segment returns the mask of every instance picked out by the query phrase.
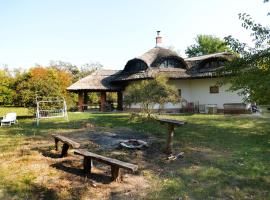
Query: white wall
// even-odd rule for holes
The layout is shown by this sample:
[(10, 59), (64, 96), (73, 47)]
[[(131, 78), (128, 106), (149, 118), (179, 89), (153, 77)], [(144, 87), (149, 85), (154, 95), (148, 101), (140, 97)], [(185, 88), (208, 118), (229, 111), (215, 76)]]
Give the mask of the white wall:
[[(238, 92), (233, 92), (227, 91), (229, 87), (229, 85), (224, 85), (220, 87), (219, 88), (219, 93), (215, 94), (211, 94), (210, 91), (210, 86), (215, 86), (218, 80), (218, 78), (204, 78), (204, 79), (170, 80), (169, 83), (170, 84), (174, 85), (177, 89), (181, 89), (182, 98), (189, 102), (199, 102), (199, 104), (217, 104), (217, 108), (223, 109), (223, 104), (226, 103), (242, 103), (244, 98), (240, 96), (236, 93)], [(181, 108), (181, 104), (177, 104), (167, 103), (164, 106), (165, 109), (172, 109)], [(138, 108), (141, 106), (137, 105), (132, 105), (131, 108)], [(159, 105), (155, 105), (153, 109), (159, 109)]]
[(228, 84), (219, 87), (219, 93), (213, 94), (210, 93), (210, 86), (215, 86), (218, 80), (218, 78), (206, 78), (204, 79), (180, 80), (173, 80), (169, 83), (175, 85), (175, 87), (182, 90), (182, 97), (188, 101), (195, 102), (199, 101), (199, 104), (217, 104), (218, 108), (223, 108), (223, 104), (226, 103), (242, 103), (243, 101), (243, 97), (239, 96), (236, 92), (226, 91), (230, 88)]

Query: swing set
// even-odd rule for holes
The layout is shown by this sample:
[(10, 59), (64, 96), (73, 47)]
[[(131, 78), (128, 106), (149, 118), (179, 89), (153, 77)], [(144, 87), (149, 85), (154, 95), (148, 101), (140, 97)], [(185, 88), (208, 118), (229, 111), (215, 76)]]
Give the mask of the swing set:
[(67, 120), (68, 120), (67, 107), (66, 102), (64, 98), (55, 97), (41, 98), (36, 97), (36, 106), (37, 104), (36, 113), (36, 118), (37, 126), (39, 125), (39, 121), (42, 119), (59, 118), (64, 118)]

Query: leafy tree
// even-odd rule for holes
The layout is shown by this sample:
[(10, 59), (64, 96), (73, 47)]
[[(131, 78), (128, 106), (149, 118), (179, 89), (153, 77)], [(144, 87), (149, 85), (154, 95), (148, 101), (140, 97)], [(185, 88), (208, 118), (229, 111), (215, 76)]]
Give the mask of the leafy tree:
[(73, 82), (77, 81), (80, 77), (80, 72), (79, 68), (75, 65), (72, 64), (68, 62), (60, 61), (62, 60), (59, 60), (55, 61), (50, 61), (50, 63), (49, 67), (50, 67), (59, 71), (65, 71), (71, 74), (72, 78), (73, 78)]
[(99, 69), (103, 68), (103, 65), (98, 62), (94, 62), (90, 63), (87, 63), (83, 64), (80, 68), (80, 78), (82, 78), (89, 75), (93, 72)]
[(22, 81), (16, 86), (18, 102), (19, 100), (23, 106), (35, 106), (35, 102), (36, 96), (43, 97), (64, 97), (68, 99), (70, 98), (67, 94), (66, 88), (72, 83), (72, 77), (68, 72), (54, 68), (37, 67), (30, 69), (30, 71), (22, 76), (21, 79)]
[(130, 106), (133, 104), (139, 104), (143, 112), (147, 113), (148, 117), (149, 117), (155, 104), (160, 104), (158, 105), (162, 106), (167, 102), (175, 103), (179, 101), (180, 99), (177, 89), (172, 86), (168, 84), (168, 79), (165, 77), (161, 76), (157, 76), (155, 79), (151, 80), (143, 80), (139, 82), (135, 82), (129, 85), (126, 89), (124, 93), (124, 101), (126, 105)]
[(13, 91), (14, 80), (13, 78), (7, 69), (1, 70), (0, 68), (0, 81), (1, 79), (0, 86), (0, 105), (11, 105), (13, 104), (13, 100), (15, 93), (14, 89)]
[(71, 74), (73, 79), (72, 82), (75, 82), (79, 80), (79, 79), (91, 74), (93, 72), (103, 67), (103, 65), (98, 62), (85, 63), (80, 67), (79, 67), (68, 62), (66, 62), (58, 60), (59, 61), (50, 61), (50, 63), (49, 67), (56, 69), (60, 71), (65, 71)]
[(231, 36), (225, 38), (226, 41), (235, 52), (239, 53), (240, 57), (234, 59), (225, 69), (226, 72), (230, 72), (234, 75), (227, 78), (223, 82), (225, 83), (229, 81), (232, 85), (229, 90), (237, 91), (241, 94), (246, 97), (246, 101), (255, 102), (259, 104), (270, 104), (270, 30), (268, 27), (264, 27), (260, 24), (255, 22), (248, 14), (244, 13), (245, 14), (239, 14), (239, 17), (242, 22), (242, 26), (247, 30), (251, 31), (251, 36), (254, 43), (253, 47), (248, 46), (247, 44), (243, 43), (236, 39)]
[(213, 53), (224, 52), (226, 51), (231, 52), (231, 50), (227, 45), (224, 40), (221, 39), (212, 35), (197, 35), (197, 37), (195, 39), (196, 43), (192, 45), (188, 46), (185, 52), (189, 58), (190, 57), (199, 56)]

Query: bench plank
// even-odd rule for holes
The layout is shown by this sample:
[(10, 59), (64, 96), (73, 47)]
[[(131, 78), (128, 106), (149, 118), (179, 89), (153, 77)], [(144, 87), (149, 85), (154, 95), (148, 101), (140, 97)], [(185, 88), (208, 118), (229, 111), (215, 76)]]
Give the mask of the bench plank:
[(93, 153), (83, 149), (78, 149), (74, 151), (75, 154), (87, 157), (91, 157), (90, 158), (104, 163), (109, 165), (114, 166), (112, 165), (118, 166), (125, 169), (130, 170), (134, 172), (138, 170), (138, 166), (133, 164), (121, 161), (116, 159), (110, 158)]
[(53, 137), (59, 141), (60, 141), (67, 144), (73, 148), (79, 148), (80, 146), (80, 144), (64, 136), (53, 134), (52, 133), (52, 137)]
[(52, 137), (54, 137), (55, 141), (55, 150), (58, 151), (58, 145), (59, 141), (63, 142), (62, 150), (61, 155), (61, 157), (66, 157), (68, 155), (68, 151), (69, 147), (75, 148), (79, 148), (80, 146), (80, 144), (64, 136), (53, 134), (52, 133)]

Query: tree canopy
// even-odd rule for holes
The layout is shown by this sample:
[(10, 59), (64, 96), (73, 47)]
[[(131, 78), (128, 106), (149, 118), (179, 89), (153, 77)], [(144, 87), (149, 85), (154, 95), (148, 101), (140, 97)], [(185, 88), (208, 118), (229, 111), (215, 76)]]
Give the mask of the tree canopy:
[(76, 100), (76, 95), (72, 94), (73, 93), (68, 94), (66, 88), (76, 81), (80, 78), (84, 77), (91, 73), (95, 70), (102, 67), (102, 65), (98, 63), (88, 63), (83, 65), (79, 67), (68, 62), (58, 61), (51, 61), (50, 66), (42, 66), (38, 65), (27, 70), (23, 70), (19, 69), (9, 70), (5, 65), (3, 69), (0, 69), (0, 105), (11, 105), (29, 107), (35, 106), (35, 102), (36, 96), (43, 97), (64, 97), (67, 101), (69, 107), (73, 107)]
[(225, 39), (227, 43), (232, 49), (240, 55), (240, 56), (231, 62), (229, 64), (225, 69), (227, 71), (232, 72), (233, 75), (228, 78), (224, 79), (224, 82), (229, 82), (233, 85), (229, 88), (233, 91), (237, 91), (246, 97), (246, 101), (255, 102), (259, 104), (270, 104), (270, 31), (269, 27), (265, 27), (260, 24), (255, 22), (248, 14), (244, 13), (245, 14), (239, 14), (239, 17), (242, 22), (242, 26), (249, 31), (251, 31), (251, 35), (253, 43), (253, 46), (248, 46), (247, 44), (243, 43), (236, 39), (231, 36), (226, 37)]
[(157, 76), (155, 79), (151, 80), (144, 80), (130, 84), (126, 89), (125, 92), (125, 98), (124, 100), (126, 105), (130, 106), (132, 104), (139, 104), (143, 112), (147, 113), (149, 117), (151, 113), (151, 111), (155, 105), (156, 104), (160, 104), (158, 105), (162, 106), (167, 102), (175, 103), (180, 100), (180, 98), (177, 89), (172, 86), (168, 84), (168, 79), (165, 77), (161, 76)]
[(214, 53), (223, 52), (227, 51), (230, 52), (232, 51), (228, 46), (225, 41), (219, 38), (212, 35), (197, 35), (197, 36), (195, 39), (195, 44), (188, 46), (185, 52), (188, 57), (191, 57), (204, 55)]

